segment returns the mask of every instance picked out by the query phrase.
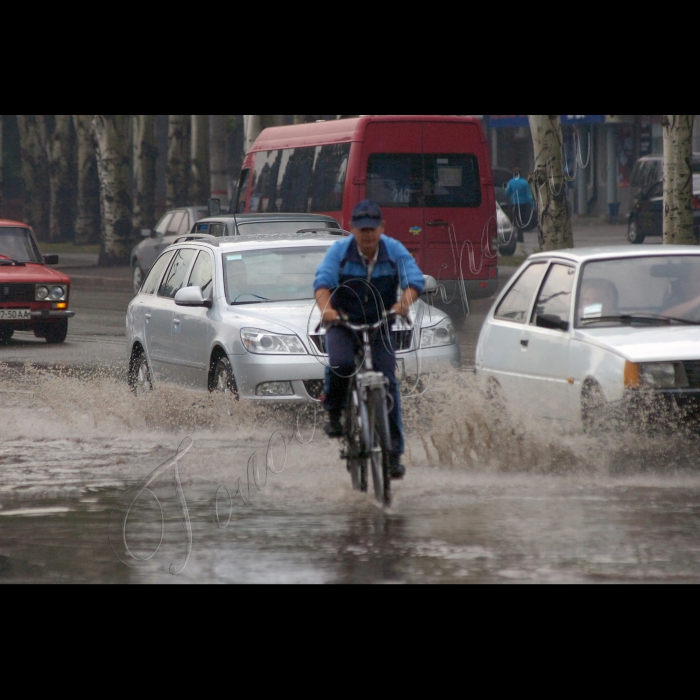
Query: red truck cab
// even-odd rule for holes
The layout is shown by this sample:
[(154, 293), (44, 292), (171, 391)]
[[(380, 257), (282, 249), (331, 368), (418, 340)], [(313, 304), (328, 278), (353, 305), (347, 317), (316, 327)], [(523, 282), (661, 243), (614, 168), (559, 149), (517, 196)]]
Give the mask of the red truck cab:
[(62, 343), (66, 337), (69, 318), (74, 316), (74, 312), (69, 310), (70, 277), (46, 265), (58, 263), (58, 255), (42, 255), (31, 227), (19, 222), (0, 219), (0, 342), (8, 342), (16, 330), (26, 331), (31, 329), (37, 337), (44, 338), (49, 343)]
[(365, 197), (379, 203), (386, 221), (386, 233), (405, 244), (424, 273), (433, 275), (444, 288), (447, 297), (467, 308), (466, 297), (489, 297), (498, 287), (497, 228), (493, 179), (487, 142), (479, 120), (472, 117), (428, 115), (389, 115), (356, 118), (264, 129), (245, 158), (234, 205), (236, 212), (312, 212), (332, 215), (348, 230), (352, 208)]

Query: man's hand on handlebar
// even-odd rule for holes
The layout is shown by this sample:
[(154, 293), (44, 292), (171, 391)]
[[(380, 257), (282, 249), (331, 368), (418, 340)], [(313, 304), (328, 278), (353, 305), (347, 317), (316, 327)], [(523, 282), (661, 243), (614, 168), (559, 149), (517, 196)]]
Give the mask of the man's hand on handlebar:
[(401, 317), (408, 318), (409, 314), (409, 307), (401, 302), (397, 302), (391, 309), (392, 312)]
[(323, 311), (322, 316), (322, 320), (323, 324), (333, 325), (340, 320), (340, 314), (334, 309), (330, 307), (326, 307)]
[(393, 306), (392, 309), (397, 315), (408, 318), (410, 306), (418, 299), (419, 295), (417, 291), (410, 287), (407, 287), (404, 291), (400, 301)]

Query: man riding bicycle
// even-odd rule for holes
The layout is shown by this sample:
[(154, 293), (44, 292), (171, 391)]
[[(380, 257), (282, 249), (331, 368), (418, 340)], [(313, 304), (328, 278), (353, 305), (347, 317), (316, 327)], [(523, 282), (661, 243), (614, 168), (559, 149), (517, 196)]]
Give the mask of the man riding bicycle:
[[(424, 288), (424, 278), (414, 259), (402, 243), (383, 234), (385, 226), (379, 206), (370, 200), (364, 200), (353, 209), (351, 229), (353, 236), (339, 241), (332, 246), (317, 271), (315, 283), (315, 297), (322, 314), (323, 323), (330, 325), (325, 339), (330, 364), (326, 369), (326, 387), (324, 407), (329, 412), (329, 423), (324, 427), (329, 437), (343, 437), (342, 412), (347, 399), (349, 382), (355, 371), (355, 354), (358, 348), (358, 338), (351, 329), (335, 325), (343, 316), (353, 324), (375, 324), (389, 309), (402, 317), (408, 316), (410, 306), (418, 299)], [(400, 395), (395, 375), (396, 358), (387, 324), (373, 337), (372, 350), (374, 368), (385, 375), (389, 383), (388, 392), (393, 398), (389, 421), (392, 444), (388, 467), (390, 478), (399, 479), (405, 475), (405, 469), (399, 460), (404, 450)], [(397, 302), (397, 291), (400, 285), (402, 292), (401, 300)]]

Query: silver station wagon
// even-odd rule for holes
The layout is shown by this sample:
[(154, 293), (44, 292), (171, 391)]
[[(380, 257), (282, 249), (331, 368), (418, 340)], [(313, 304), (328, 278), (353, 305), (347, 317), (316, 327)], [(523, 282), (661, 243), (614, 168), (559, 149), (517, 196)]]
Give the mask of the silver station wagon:
[[(149, 390), (155, 382), (173, 382), (192, 389), (231, 392), (240, 398), (289, 402), (308, 402), (319, 399), (323, 393), (326, 358), (323, 331), (317, 330), (321, 318), (314, 301), (313, 285), (317, 268), (338, 235), (314, 232), (228, 238), (194, 234), (180, 238), (158, 258), (127, 310), (126, 331), (130, 384), (137, 393)], [(412, 324), (409, 328), (400, 321), (392, 329), (399, 377), (418, 377), (459, 363), (459, 348), (450, 318), (419, 299), (411, 309)], [(428, 293), (438, 290), (434, 278), (426, 278)]]

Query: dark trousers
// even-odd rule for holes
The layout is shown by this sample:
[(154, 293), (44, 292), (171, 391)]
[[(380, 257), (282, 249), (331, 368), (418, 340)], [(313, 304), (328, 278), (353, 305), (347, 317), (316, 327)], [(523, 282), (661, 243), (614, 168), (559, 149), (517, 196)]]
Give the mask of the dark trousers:
[(515, 204), (513, 207), (513, 225), (516, 230), (517, 240), (518, 243), (523, 243), (524, 239), (523, 232), (528, 225), (532, 223), (533, 211), (531, 204)]
[[(329, 411), (338, 411), (346, 407), (350, 380), (355, 376), (355, 353), (361, 346), (361, 340), (355, 333), (344, 327), (333, 327), (328, 330), (326, 337), (326, 346), (329, 358), (329, 365), (326, 369), (326, 380), (324, 408)], [(393, 398), (393, 407), (389, 414), (389, 424), (393, 446), (392, 454), (401, 455), (404, 451), (404, 442), (401, 409), (401, 399), (395, 374), (396, 364), (395, 353), (384, 327), (380, 332), (376, 333), (372, 345), (373, 370), (383, 373), (389, 380), (388, 391)]]

